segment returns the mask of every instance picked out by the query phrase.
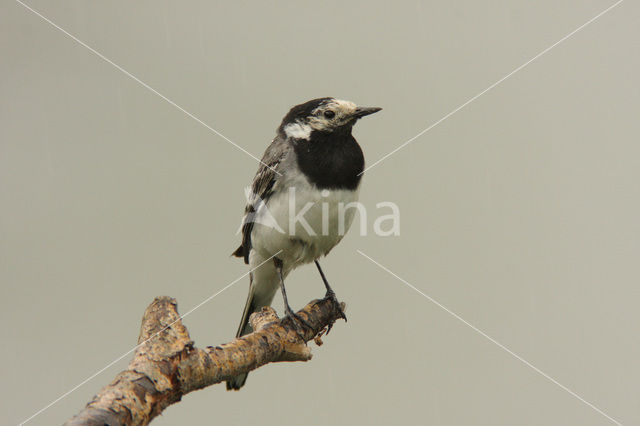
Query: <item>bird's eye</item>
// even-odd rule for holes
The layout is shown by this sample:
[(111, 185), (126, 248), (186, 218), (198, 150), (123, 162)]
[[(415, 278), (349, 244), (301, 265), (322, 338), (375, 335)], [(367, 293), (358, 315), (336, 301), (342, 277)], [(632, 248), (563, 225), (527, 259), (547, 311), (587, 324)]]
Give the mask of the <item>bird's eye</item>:
[(334, 118), (335, 116), (335, 112), (330, 110), (326, 110), (324, 113), (324, 117), (330, 119)]

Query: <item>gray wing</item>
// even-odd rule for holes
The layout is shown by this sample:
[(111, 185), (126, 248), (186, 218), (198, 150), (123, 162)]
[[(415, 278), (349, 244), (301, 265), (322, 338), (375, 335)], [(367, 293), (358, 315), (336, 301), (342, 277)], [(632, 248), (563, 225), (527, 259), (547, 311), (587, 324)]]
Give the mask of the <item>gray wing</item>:
[(290, 148), (289, 144), (278, 135), (271, 143), (266, 150), (262, 158), (261, 163), (252, 183), (250, 192), (247, 198), (248, 202), (245, 208), (245, 213), (242, 226), (242, 243), (239, 248), (232, 254), (237, 257), (243, 257), (246, 264), (249, 264), (249, 254), (252, 246), (251, 239), (251, 234), (254, 222), (253, 218), (260, 203), (266, 203), (270, 196), (277, 180), (280, 176), (277, 172), (282, 173), (280, 165), (289, 152)]

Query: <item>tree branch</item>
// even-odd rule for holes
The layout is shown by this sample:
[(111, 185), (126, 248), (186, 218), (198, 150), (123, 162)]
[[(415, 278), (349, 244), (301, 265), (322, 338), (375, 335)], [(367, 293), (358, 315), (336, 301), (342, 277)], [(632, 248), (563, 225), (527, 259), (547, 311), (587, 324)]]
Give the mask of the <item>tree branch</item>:
[(315, 338), (317, 344), (322, 344), (320, 337), (339, 318), (343, 317), (344, 304), (330, 299), (314, 300), (297, 313), (307, 324), (296, 328), (290, 318), (279, 319), (272, 308), (266, 307), (249, 318), (255, 332), (222, 345), (200, 349), (195, 346), (177, 311), (177, 301), (168, 297), (158, 297), (149, 305), (144, 314), (135, 354), (126, 371), (120, 372), (112, 382), (101, 390), (83, 410), (67, 422), (66, 426), (89, 425), (146, 425), (167, 407), (179, 401), (184, 394), (224, 381), (272, 362), (309, 360), (313, 356), (305, 343)]

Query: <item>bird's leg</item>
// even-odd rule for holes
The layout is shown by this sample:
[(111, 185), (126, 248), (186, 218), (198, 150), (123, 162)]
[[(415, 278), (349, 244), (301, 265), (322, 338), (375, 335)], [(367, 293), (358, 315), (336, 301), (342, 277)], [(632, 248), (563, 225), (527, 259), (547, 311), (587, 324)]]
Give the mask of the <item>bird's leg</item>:
[(335, 293), (329, 284), (320, 266), (319, 262), (315, 259), (315, 263), (320, 274), (324, 284), (326, 288), (325, 298), (330, 299), (334, 302), (340, 311), (342, 317), (346, 323), (347, 319), (346, 316), (340, 305), (339, 301), (338, 301)]
[[(283, 261), (274, 256), (274, 264), (278, 273), (280, 281), (280, 288), (283, 296), (285, 315), (290, 318), (297, 330), (301, 328), (300, 324), (302, 324), (310, 329), (312, 329), (309, 323), (302, 318), (293, 311), (289, 305), (286, 293), (282, 269), (283, 269)], [(304, 334), (298, 333), (299, 337), (304, 341)]]
[(326, 291), (325, 298), (330, 298), (335, 299), (336, 297), (335, 293), (332, 289), (327, 280), (325, 275), (322, 270), (318, 261), (314, 260), (315, 264), (320, 274), (324, 284), (326, 288)]

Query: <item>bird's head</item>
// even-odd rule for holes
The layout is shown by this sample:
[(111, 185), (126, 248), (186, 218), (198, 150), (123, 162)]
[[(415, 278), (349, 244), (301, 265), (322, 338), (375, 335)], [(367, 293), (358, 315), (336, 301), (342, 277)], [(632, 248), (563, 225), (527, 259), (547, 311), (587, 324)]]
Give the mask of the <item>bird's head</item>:
[(328, 97), (311, 100), (293, 107), (284, 118), (278, 130), (285, 137), (297, 139), (309, 139), (313, 131), (329, 133), (339, 131), (350, 131), (352, 127), (358, 119), (381, 110), (379, 107), (358, 107), (353, 102)]

